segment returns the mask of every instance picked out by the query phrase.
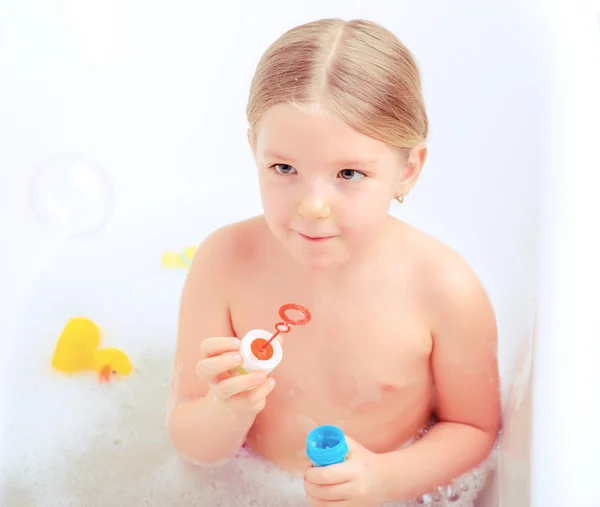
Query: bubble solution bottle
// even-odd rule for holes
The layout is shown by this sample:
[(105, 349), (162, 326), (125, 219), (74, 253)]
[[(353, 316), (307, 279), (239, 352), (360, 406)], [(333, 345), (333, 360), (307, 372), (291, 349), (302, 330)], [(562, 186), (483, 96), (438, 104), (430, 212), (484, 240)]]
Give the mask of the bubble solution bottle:
[(308, 434), (306, 444), (306, 452), (313, 465), (316, 467), (326, 466), (343, 462), (345, 460), (348, 450), (348, 446), (343, 432), (339, 427), (330, 425), (324, 425), (315, 428)]
[[(281, 343), (277, 340), (267, 343), (273, 333), (263, 330), (257, 329), (248, 332), (242, 339), (239, 352), (243, 359), (243, 363), (237, 368), (240, 373), (245, 374), (257, 371), (264, 371), (268, 374), (281, 362), (283, 354)], [(266, 344), (265, 349), (261, 348)]]

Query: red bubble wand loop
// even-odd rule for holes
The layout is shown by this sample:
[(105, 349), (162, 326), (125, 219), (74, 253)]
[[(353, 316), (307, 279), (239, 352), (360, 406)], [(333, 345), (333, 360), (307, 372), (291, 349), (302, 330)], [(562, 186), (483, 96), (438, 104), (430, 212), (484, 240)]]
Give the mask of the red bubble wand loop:
[[(289, 303), (282, 306), (279, 310), (279, 315), (283, 322), (279, 322), (275, 324), (275, 332), (268, 341), (263, 344), (259, 350), (262, 352), (278, 335), (287, 333), (291, 330), (291, 326), (301, 326), (307, 324), (312, 318), (308, 309), (301, 305)], [(295, 310), (302, 314), (303, 318), (299, 319), (294, 319), (288, 316), (286, 312), (290, 310)]]

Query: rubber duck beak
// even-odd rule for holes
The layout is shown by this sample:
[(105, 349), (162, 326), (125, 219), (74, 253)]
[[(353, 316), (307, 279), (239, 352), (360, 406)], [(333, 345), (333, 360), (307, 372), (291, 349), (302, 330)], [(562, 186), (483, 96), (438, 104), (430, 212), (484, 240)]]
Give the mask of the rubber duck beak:
[(104, 365), (100, 370), (99, 375), (99, 379), (102, 383), (102, 381), (108, 382), (110, 381), (111, 373), (111, 369), (110, 365)]

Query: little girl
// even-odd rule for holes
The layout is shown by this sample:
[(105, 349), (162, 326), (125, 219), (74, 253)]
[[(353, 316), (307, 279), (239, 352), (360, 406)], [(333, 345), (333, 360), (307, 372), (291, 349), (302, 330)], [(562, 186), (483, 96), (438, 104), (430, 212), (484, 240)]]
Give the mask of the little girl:
[[(470, 500), (484, 480), (469, 481), (468, 471), (484, 461), (493, 449), (500, 426), (500, 403), (496, 348), (497, 333), (493, 309), (475, 274), (458, 254), (445, 245), (387, 214), (392, 201), (404, 202), (417, 180), (425, 161), (428, 121), (423, 101), (419, 72), (411, 53), (393, 34), (371, 21), (326, 19), (293, 28), (272, 44), (260, 60), (250, 90), (247, 114), (249, 123), (248, 138), (257, 165), (264, 215), (227, 226), (211, 234), (198, 248), (183, 291), (173, 387), (174, 406), (168, 421), (170, 437), (179, 453), (194, 464), (220, 464), (235, 456), (242, 444), (286, 471), (304, 474), (304, 488), (308, 505), (335, 507), (376, 506), (389, 502), (461, 501), (460, 485), (470, 488)], [(252, 328), (272, 329), (281, 305), (295, 302), (308, 308), (313, 317), (309, 325), (294, 328), (284, 341), (284, 361), (271, 373), (238, 374), (240, 338)], [(321, 424), (338, 425), (348, 437), (349, 453), (344, 464), (313, 468), (304, 452), (307, 432)]]

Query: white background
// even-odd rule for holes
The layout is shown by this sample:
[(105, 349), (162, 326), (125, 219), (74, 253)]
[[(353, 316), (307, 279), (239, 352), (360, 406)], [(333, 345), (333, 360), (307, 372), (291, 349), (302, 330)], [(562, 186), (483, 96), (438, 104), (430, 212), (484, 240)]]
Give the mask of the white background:
[[(553, 152), (548, 149), (548, 107), (553, 97), (548, 80), (562, 74), (555, 69), (551, 25), (560, 20), (534, 2), (488, 2), (342, 1), (288, 3), (269, 0), (216, 2), (65, 1), (56, 3), (30, 0), (0, 4), (0, 229), (4, 238), (0, 258), (0, 295), (4, 372), (25, 361), (41, 335), (28, 327), (51, 297), (60, 300), (61, 319), (113, 300), (108, 325), (127, 320), (109, 290), (131, 293), (130, 303), (138, 296), (128, 275), (139, 281), (165, 250), (177, 250), (198, 242), (213, 229), (225, 223), (261, 213), (253, 162), (246, 141), (245, 107), (250, 80), (257, 61), (268, 45), (287, 28), (320, 17), (369, 18), (393, 30), (414, 53), (422, 70), (426, 103), (431, 123), (430, 154), (420, 182), (402, 207), (392, 205), (392, 212), (446, 242), (463, 254), (481, 277), (496, 309), (500, 333), (500, 360), (508, 442), (520, 442), (506, 449), (500, 484), (504, 504), (516, 507), (527, 505), (529, 428), (527, 398), (540, 250), (540, 190)], [(27, 190), (37, 167), (50, 156), (78, 152), (105, 170), (114, 189), (115, 203), (107, 226), (91, 237), (64, 239), (40, 223), (30, 209)], [(163, 282), (170, 291), (165, 329), (173, 324), (180, 278)], [(86, 266), (101, 273), (111, 269), (115, 279), (111, 289), (94, 277), (86, 279)], [(159, 306), (151, 311), (133, 310), (145, 330), (156, 319)], [(53, 312), (46, 311), (39, 326), (55, 326)], [(168, 351), (174, 336), (152, 335)], [(14, 408), (5, 403), (0, 406), (6, 421)], [(8, 372), (4, 388), (17, 387)], [(82, 286), (81, 279), (96, 281), (97, 286)], [(52, 343), (41, 345), (51, 353)]]

